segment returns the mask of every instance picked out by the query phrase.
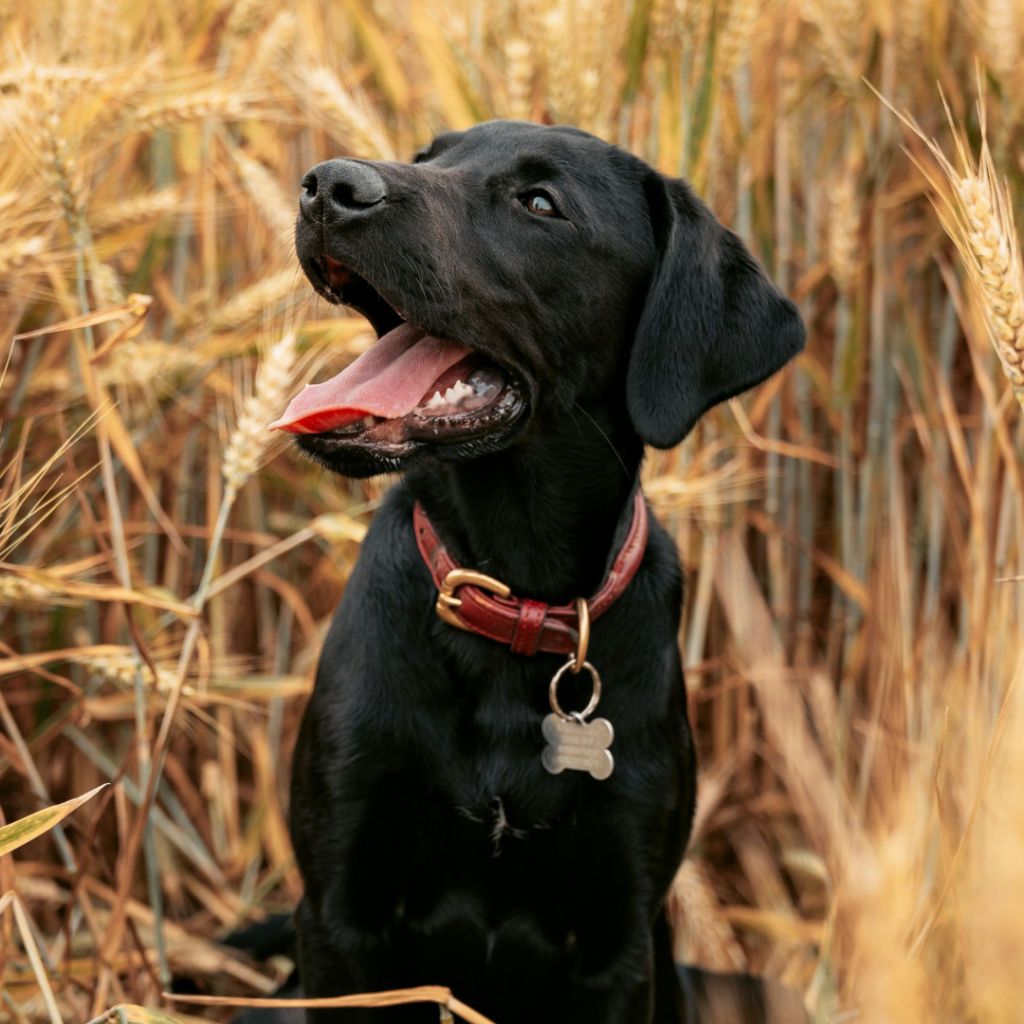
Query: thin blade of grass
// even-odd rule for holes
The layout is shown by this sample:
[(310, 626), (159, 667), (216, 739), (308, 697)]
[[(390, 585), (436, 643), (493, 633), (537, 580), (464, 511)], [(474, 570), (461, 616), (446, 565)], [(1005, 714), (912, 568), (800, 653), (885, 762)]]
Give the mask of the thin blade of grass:
[(26, 913), (18, 896), (13, 894), (11, 905), (21, 934), (22, 942), (41, 990), (51, 1024), (64, 1024), (55, 999)]
[(94, 796), (110, 783), (104, 783), (88, 792), (59, 804), (43, 809), (0, 828), (0, 856), (7, 854), (48, 831), (79, 807)]

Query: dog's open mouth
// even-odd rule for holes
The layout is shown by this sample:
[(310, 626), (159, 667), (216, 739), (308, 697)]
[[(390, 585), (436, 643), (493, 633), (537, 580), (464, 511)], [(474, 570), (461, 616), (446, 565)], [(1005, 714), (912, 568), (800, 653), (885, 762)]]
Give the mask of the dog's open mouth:
[[(316, 434), (327, 440), (353, 440), (391, 448), (409, 441), (456, 442), (489, 434), (519, 414), (521, 402), (510, 376), (497, 364), (459, 342), (436, 337), (393, 314), (400, 324), (384, 333), (375, 344), (338, 375), (322, 383), (307, 385), (271, 427), (297, 434)], [(332, 300), (356, 306), (385, 302), (364, 279), (328, 256), (313, 261), (321, 289)]]

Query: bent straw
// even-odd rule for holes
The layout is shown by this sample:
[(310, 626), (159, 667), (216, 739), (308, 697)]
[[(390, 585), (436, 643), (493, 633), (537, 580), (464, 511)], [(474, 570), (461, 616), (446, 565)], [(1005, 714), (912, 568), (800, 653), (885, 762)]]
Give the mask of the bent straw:
[(455, 998), (449, 988), (442, 986), (422, 986), (413, 988), (333, 997), (288, 999), (204, 996), (200, 995), (180, 995), (164, 991), (161, 996), (170, 1001), (205, 1006), (226, 1006), (250, 1008), (337, 1008), (356, 1007), (373, 1008), (426, 1002), (440, 1004), (470, 1024), (495, 1024), (491, 1020)]

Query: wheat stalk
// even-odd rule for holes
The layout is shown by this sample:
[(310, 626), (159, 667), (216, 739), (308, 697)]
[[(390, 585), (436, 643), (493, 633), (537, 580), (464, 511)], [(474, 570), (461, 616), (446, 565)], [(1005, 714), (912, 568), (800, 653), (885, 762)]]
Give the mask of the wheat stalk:
[(828, 188), (830, 211), (826, 244), (828, 260), (833, 277), (840, 292), (847, 291), (856, 272), (859, 260), (858, 250), (860, 215), (857, 199), (857, 181), (851, 169), (847, 167), (835, 175)]
[(296, 94), (314, 116), (325, 121), (328, 128), (339, 140), (349, 145), (352, 152), (360, 156), (377, 159), (391, 160), (395, 158), (394, 149), (382, 125), (370, 106), (357, 94), (345, 86), (335, 73), (325, 66), (308, 67), (301, 63), (295, 63), (289, 71), (294, 80)]
[(826, 71), (846, 95), (853, 97), (860, 85), (861, 43), (865, 13), (861, 0), (803, 0), (802, 11), (804, 18), (818, 29), (820, 47), (825, 58)]
[(286, 197), (281, 186), (269, 171), (260, 163), (247, 156), (242, 150), (232, 146), (231, 150), (242, 185), (267, 224), (277, 236), (291, 239), (295, 229), (296, 213), (296, 203)]
[(997, 184), (987, 141), (983, 143), (981, 161), (976, 173), (968, 173), (955, 182), (956, 194), (961, 204), (963, 236), (958, 246), (965, 260), (972, 282), (983, 300), (990, 334), (1006, 373), (1020, 400), (1024, 405), (1024, 333), (1020, 330), (1024, 320), (1023, 289), (1020, 245), (1012, 215), (1012, 204), (1008, 183)]
[(686, 0), (677, 5), (675, 0), (653, 0), (650, 13), (649, 36), (650, 44), (658, 53), (670, 51), (681, 39), (685, 30), (689, 4)]
[(244, 324), (259, 316), (266, 310), (272, 309), (285, 300), (297, 295), (297, 271), (293, 268), (288, 268), (263, 278), (238, 293), (216, 311), (210, 321), (210, 328), (215, 331), (234, 328)]
[(1006, 84), (1018, 68), (1021, 54), (1021, 13), (1019, 3), (1014, 0), (983, 0), (980, 13), (979, 38), (980, 46), (989, 67), (1000, 80)]
[(22, 268), (43, 256), (46, 246), (46, 239), (39, 234), (22, 239), (18, 239), (0, 247), (0, 276), (6, 275)]
[[(289, 332), (274, 345), (259, 366), (253, 393), (246, 398), (241, 414), (227, 446), (222, 463), (225, 487), (211, 535), (200, 583), (192, 598), (193, 607), (200, 613), (205, 606), (231, 509), (241, 488), (257, 469), (271, 442), (268, 426), (280, 411), (293, 385), (296, 366), (295, 332)], [(170, 735), (184, 689), (185, 680), (199, 640), (202, 620), (199, 614), (190, 624), (184, 638), (176, 666), (166, 685), (167, 703), (156, 740), (152, 748), (152, 765), (139, 806), (139, 814), (127, 841), (112, 916), (116, 924), (104, 935), (103, 956), (118, 947), (123, 935), (124, 919), (132, 878), (130, 870), (138, 854), (154, 796), (162, 774)]]
[(896, 25), (900, 41), (905, 49), (905, 55), (908, 60), (920, 60), (919, 45), (924, 34), (926, 9), (925, 0), (903, 0), (896, 8)]
[(700, 0), (666, 0), (666, 4), (671, 8), (680, 26), (680, 31), (687, 34), (693, 31), (697, 21), (706, 5)]
[[(144, 682), (151, 687), (155, 684), (152, 669), (144, 662), (140, 665), (136, 658), (128, 652), (104, 655), (85, 659), (84, 663), (95, 676), (126, 690), (130, 690), (135, 686), (137, 672), (141, 672)], [(171, 668), (157, 664), (156, 688), (162, 691), (169, 689), (173, 681), (174, 674)]]
[(180, 188), (172, 186), (155, 192), (147, 193), (122, 201), (103, 205), (91, 211), (89, 221), (91, 230), (95, 234), (119, 230), (131, 226), (160, 218), (179, 209), (182, 201), (182, 194)]
[(674, 910), (677, 949), (675, 959), (698, 964), (709, 969), (721, 971), (746, 970), (746, 959), (729, 924), (718, 911), (719, 903), (701, 867), (693, 857), (687, 857), (677, 872), (670, 891), (670, 903)]
[(266, 0), (238, 0), (228, 18), (223, 39), (223, 46), (229, 47), (244, 39), (257, 30), (266, 12)]
[(242, 96), (225, 85), (181, 95), (141, 105), (134, 110), (126, 123), (126, 130), (133, 132), (150, 133), (160, 128), (172, 127), (179, 124), (210, 119), (233, 121), (246, 119), (257, 115), (257, 110), (250, 97)]
[(530, 112), (530, 90), (533, 71), (530, 46), (526, 39), (514, 38), (507, 43), (505, 49), (508, 68), (506, 89), (507, 93), (506, 109), (508, 118), (515, 120), (528, 120)]
[(247, 77), (257, 79), (269, 68), (276, 68), (279, 64), (294, 40), (296, 29), (296, 17), (291, 10), (282, 10), (277, 13), (258, 41), (255, 53), (245, 72)]
[[(201, 363), (196, 353), (184, 346), (150, 339), (137, 339), (120, 344), (97, 368), (98, 379), (105, 385), (115, 385), (121, 387), (154, 388), (169, 393)], [(66, 366), (58, 366), (53, 369), (35, 372), (28, 382), (24, 394), (29, 397), (58, 393), (68, 398), (78, 399), (85, 393), (80, 379)]]
[(1019, 238), (1013, 218), (1013, 205), (1008, 183), (999, 181), (988, 143), (981, 74), (978, 70), (978, 81), (981, 142), (980, 156), (975, 160), (963, 128), (957, 128), (943, 96), (943, 102), (961, 170), (957, 169), (934, 139), (927, 136), (913, 118), (900, 114), (902, 120), (923, 140), (944, 174), (949, 188), (944, 189), (922, 168), (935, 193), (933, 201), (944, 228), (958, 249), (973, 289), (978, 298), (988, 334), (1019, 403), (1024, 407), (1024, 279)]
[(246, 398), (242, 411), (224, 454), (222, 470), (226, 486), (224, 500), (228, 503), (257, 469), (273, 438), (267, 427), (281, 411), (293, 383), (296, 352), (294, 332), (290, 332), (274, 345), (258, 368), (254, 392)]
[(7, 90), (20, 87), (29, 89), (42, 87), (48, 89), (71, 85), (81, 90), (106, 84), (115, 78), (119, 73), (119, 69), (114, 69), (77, 65), (53, 65), (26, 60), (13, 67), (0, 71), (0, 89)]
[(156, 387), (169, 391), (199, 365), (200, 360), (195, 353), (182, 346), (149, 339), (142, 338), (121, 344), (101, 366), (99, 376), (104, 383), (142, 387)]
[(123, 304), (126, 300), (126, 295), (116, 271), (110, 264), (98, 262), (94, 254), (90, 254), (90, 279), (95, 308), (104, 309)]
[(91, 0), (88, 8), (89, 22), (87, 36), (89, 54), (97, 64), (109, 64), (109, 55), (118, 52), (121, 45), (128, 37), (127, 27), (119, 9), (121, 5), (119, 0)]
[(48, 88), (32, 74), (26, 84), (22, 111), (29, 123), (27, 140), (41, 168), (44, 177), (51, 186), (51, 193), (59, 206), (76, 245), (85, 233), (85, 179), (66, 132), (58, 106), (57, 93), (52, 87)]
[(0, 607), (30, 608), (49, 607), (60, 605), (73, 605), (81, 602), (66, 598), (49, 590), (30, 580), (11, 573), (2, 572), (0, 576)]
[(761, 10), (762, 0), (734, 0), (721, 41), (721, 69), (724, 77), (732, 76), (736, 70), (749, 62), (752, 38)]

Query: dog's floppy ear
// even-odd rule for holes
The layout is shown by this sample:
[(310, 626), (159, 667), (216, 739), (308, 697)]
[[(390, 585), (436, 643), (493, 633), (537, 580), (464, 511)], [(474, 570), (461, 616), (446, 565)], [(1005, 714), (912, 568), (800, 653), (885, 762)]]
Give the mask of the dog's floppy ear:
[(805, 330), (796, 306), (779, 291), (736, 235), (724, 228), (685, 182), (652, 172), (645, 187), (659, 253), (650, 288), (638, 324), (627, 373), (627, 403), (632, 422), (644, 442), (666, 449), (680, 442), (707, 409), (758, 384), (782, 368), (804, 346)]

